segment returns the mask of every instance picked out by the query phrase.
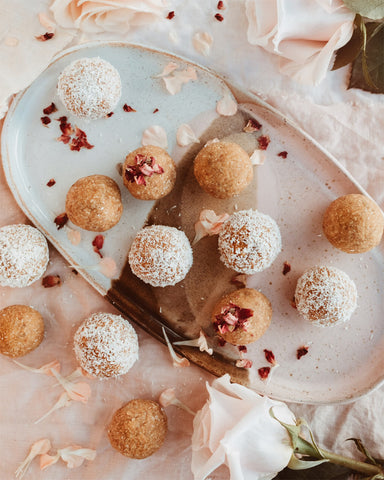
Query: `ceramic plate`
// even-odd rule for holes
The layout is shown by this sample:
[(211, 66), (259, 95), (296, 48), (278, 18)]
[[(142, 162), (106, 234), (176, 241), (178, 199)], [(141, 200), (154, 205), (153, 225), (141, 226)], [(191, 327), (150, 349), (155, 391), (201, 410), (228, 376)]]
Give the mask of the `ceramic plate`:
[[(194, 225), (202, 208), (212, 209), (219, 213), (255, 208), (273, 217), (279, 225), (283, 241), (283, 250), (269, 269), (248, 278), (247, 285), (261, 290), (271, 301), (273, 308), (272, 325), (263, 337), (248, 348), (247, 357), (254, 362), (251, 370), (234, 367), (239, 354), (236, 348), (216, 347), (213, 357), (192, 347), (178, 347), (179, 351), (195, 362), (217, 375), (229, 372), (234, 380), (249, 385), (257, 391), (285, 401), (316, 403), (344, 402), (364, 395), (382, 382), (384, 358), (383, 287), (383, 246), (361, 255), (349, 255), (333, 248), (324, 237), (321, 226), (323, 211), (334, 198), (347, 193), (366, 193), (338, 163), (306, 134), (258, 98), (240, 90), (206, 69), (166, 53), (132, 45), (112, 42), (83, 45), (66, 51), (57, 57), (32, 85), (15, 99), (5, 122), (2, 138), (3, 163), (8, 184), (23, 211), (88, 282), (125, 314), (158, 339), (164, 342), (161, 327), (165, 325), (171, 341), (197, 337), (201, 328), (209, 335), (213, 335), (208, 315), (219, 297), (235, 288), (231, 281), (234, 273), (221, 264), (217, 250), (217, 237), (206, 237), (194, 246), (194, 265), (184, 281), (175, 287), (150, 288), (132, 276), (126, 262), (127, 253), (135, 234), (146, 223), (161, 223), (182, 228), (191, 241), (194, 236)], [(71, 60), (86, 57), (99, 56), (111, 62), (120, 72), (123, 88), (121, 99), (112, 116), (91, 122), (80, 121), (68, 114), (68, 120), (86, 132), (93, 149), (76, 152), (56, 140), (60, 135), (58, 117), (67, 114), (56, 95), (57, 77)], [(124, 210), (120, 223), (106, 233), (102, 253), (116, 262), (119, 274), (112, 280), (100, 273), (99, 258), (91, 245), (96, 233), (81, 231), (81, 243), (75, 246), (68, 239), (68, 229), (81, 230), (70, 224), (58, 231), (54, 222), (55, 217), (64, 211), (66, 192), (77, 179), (92, 174), (103, 174), (112, 177), (121, 187)], [(194, 180), (191, 167), (194, 156), (212, 138), (230, 139), (241, 144), (250, 154), (257, 145), (259, 134), (271, 137), (264, 165), (255, 167), (254, 181), (243, 194), (229, 201), (216, 200), (202, 192)], [(303, 320), (291, 305), (297, 279), (305, 269), (318, 264), (332, 265), (345, 271), (356, 283), (358, 291), (358, 307), (348, 324), (326, 328), (314, 327)], [(123, 185), (117, 168), (128, 153), (140, 146), (143, 131), (154, 124), (163, 127), (167, 134), (169, 152), (178, 165), (177, 185), (171, 194), (156, 203), (133, 199)], [(169, 95), (162, 79), (157, 76), (171, 60), (183, 71), (189, 66), (196, 70), (197, 80), (185, 84), (177, 95)], [(176, 131), (182, 123), (190, 124), (201, 142), (185, 147), (177, 146)], [(240, 105), (234, 116), (220, 116), (216, 110), (217, 103), (225, 95), (231, 95)], [(279, 365), (265, 382), (259, 378), (258, 369), (267, 365), (263, 349), (272, 350)], [(59, 109), (45, 128), (41, 122), (42, 110), (54, 100)], [(243, 127), (251, 117), (263, 125), (259, 132), (243, 133)], [(297, 360), (297, 348), (308, 346), (308, 354)], [(283, 262), (289, 262), (292, 271), (283, 276)], [(126, 103), (137, 111), (126, 113), (122, 107)], [(52, 188), (45, 185), (52, 177), (57, 182)], [(287, 151), (286, 159), (277, 154)]]

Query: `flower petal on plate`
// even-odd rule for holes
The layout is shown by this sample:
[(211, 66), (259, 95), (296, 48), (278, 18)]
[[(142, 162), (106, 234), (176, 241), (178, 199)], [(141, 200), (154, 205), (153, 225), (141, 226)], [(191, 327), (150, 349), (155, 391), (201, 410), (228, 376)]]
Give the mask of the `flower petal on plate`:
[(184, 147), (194, 143), (198, 143), (200, 142), (193, 130), (188, 124), (181, 124), (178, 129), (176, 135), (176, 139), (179, 146)]
[(259, 149), (255, 149), (250, 158), (252, 165), (263, 165), (265, 161), (266, 156), (263, 150)]
[(46, 453), (40, 456), (40, 469), (43, 470), (44, 470), (50, 466), (55, 464), (60, 459), (60, 455), (57, 453), (56, 455), (52, 456)]
[(216, 109), (217, 113), (218, 113), (223, 116), (231, 116), (236, 114), (238, 109), (238, 107), (237, 103), (233, 98), (227, 91), (222, 98), (217, 103)]
[(72, 229), (68, 227), (66, 227), (66, 231), (68, 240), (72, 243), (71, 244), (76, 246), (77, 245), (81, 242), (81, 232), (77, 230)]
[(112, 278), (116, 276), (118, 271), (116, 263), (114, 259), (110, 257), (105, 257), (100, 260), (98, 265), (100, 273), (101, 273), (108, 278)]
[(162, 126), (154, 125), (144, 130), (142, 137), (142, 142), (141, 142), (143, 146), (151, 145), (160, 147), (166, 149), (168, 145), (166, 130)]
[(171, 75), (167, 76), (163, 76), (162, 78), (165, 84), (166, 89), (172, 96), (181, 91), (182, 85), (187, 83), (190, 81), (197, 79), (196, 69), (192, 66), (188, 66), (186, 70), (178, 70), (174, 71)]
[(212, 210), (205, 209), (200, 212), (199, 221), (195, 223), (195, 237), (192, 243), (192, 245), (196, 244), (202, 238), (208, 235), (210, 236), (214, 235), (219, 234), (223, 224), (230, 216), (226, 213), (218, 215)]
[(169, 62), (164, 68), (162, 72), (154, 77), (155, 78), (160, 78), (168, 75), (178, 68), (178, 66), (177, 64), (173, 62)]

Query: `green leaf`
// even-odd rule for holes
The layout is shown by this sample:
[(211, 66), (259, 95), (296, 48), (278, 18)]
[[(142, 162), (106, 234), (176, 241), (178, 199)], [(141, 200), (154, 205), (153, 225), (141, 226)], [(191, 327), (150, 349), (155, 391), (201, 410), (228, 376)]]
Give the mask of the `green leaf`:
[(348, 438), (347, 441), (353, 441), (355, 444), (358, 450), (365, 456), (367, 461), (372, 464), (377, 466), (381, 465), (374, 459), (370, 453), (366, 448), (362, 442), (361, 439), (355, 438)]
[(360, 15), (357, 14), (355, 18), (355, 28), (351, 38), (348, 43), (341, 48), (337, 50), (335, 60), (333, 65), (332, 70), (336, 70), (347, 65), (355, 60), (361, 51), (363, 47), (363, 34), (361, 28), (362, 19)]
[(358, 88), (375, 93), (384, 93), (384, 23), (372, 22), (365, 25), (366, 29), (366, 35), (363, 34), (366, 40), (366, 49), (360, 52), (353, 64), (348, 88)]
[(375, 20), (383, 19), (384, 15), (384, 4), (383, 0), (344, 0), (344, 4), (351, 10), (359, 14), (364, 17)]
[(309, 469), (319, 465), (326, 462), (330, 461), (326, 459), (316, 460), (303, 460), (298, 458), (293, 454), (287, 466), (291, 469), (294, 470), (300, 470)]

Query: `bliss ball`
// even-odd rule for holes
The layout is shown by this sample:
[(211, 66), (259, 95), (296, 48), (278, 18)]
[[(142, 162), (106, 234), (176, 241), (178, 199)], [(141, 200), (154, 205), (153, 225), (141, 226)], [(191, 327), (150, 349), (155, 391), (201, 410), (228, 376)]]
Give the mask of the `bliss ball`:
[(161, 406), (155, 401), (142, 399), (136, 399), (129, 402), (114, 413), (112, 420), (108, 428), (108, 436), (112, 447), (125, 456), (136, 459), (140, 459), (147, 458), (158, 450), (164, 442), (167, 431), (167, 418), (165, 413)]
[(88, 373), (93, 376), (100, 378), (116, 377), (129, 371), (138, 358), (138, 352), (139, 348), (137, 335), (131, 324), (120, 316), (107, 313), (95, 313), (85, 320), (76, 331), (74, 338), (74, 348), (76, 357), (81, 367)]
[(376, 247), (380, 242), (383, 235), (384, 223), (384, 216), (377, 204), (367, 197), (361, 194), (349, 194), (338, 198), (331, 203), (325, 212), (323, 219), (323, 231), (330, 243), (335, 247), (347, 253), (364, 253)]
[(0, 310), (0, 353), (12, 357), (20, 357), (25, 355), (37, 348), (44, 338), (44, 322), (40, 313), (31, 307), (23, 305), (12, 305)]
[(281, 237), (279, 229), (276, 223), (271, 217), (256, 210), (244, 210), (233, 213), (223, 225), (219, 234), (218, 247), (221, 255), (220, 259), (226, 266), (240, 273), (251, 274), (262, 271), (269, 267), (281, 251)]
[(184, 279), (191, 267), (193, 262), (192, 249), (185, 233), (175, 228), (161, 225), (152, 225), (139, 231), (134, 240), (130, 249), (128, 257), (129, 264), (133, 273), (144, 282), (156, 287), (162, 287), (174, 285)]
[(59, 76), (57, 90), (60, 99), (68, 111), (77, 117), (91, 120), (100, 118), (105, 116), (112, 111), (118, 102), (121, 96), (121, 80), (118, 71), (108, 62), (100, 58), (96, 57), (94, 58), (82, 58), (73, 62), (67, 66)]
[(136, 198), (144, 200), (157, 200), (167, 195), (173, 189), (176, 179), (176, 166), (173, 160), (166, 151), (159, 147), (155, 146), (144, 146), (128, 154), (124, 163), (122, 171), (123, 179), (124, 184), (132, 195)]
[(194, 161), (194, 174), (197, 181), (203, 190), (214, 197), (222, 199), (230, 198), (241, 193), (250, 183), (253, 177), (253, 167), (249, 156), (244, 149), (237, 144), (226, 142), (215, 142), (206, 146), (199, 152)]
[(19, 225), (10, 225), (0, 228), (0, 286), (17, 287), (22, 288), (30, 285), (41, 277), (46, 270), (49, 259), (49, 254), (48, 245), (46, 239), (36, 228), (26, 225), (21, 224)]
[(110, 229), (118, 223), (121, 217), (123, 209), (121, 198), (120, 189), (114, 180), (109, 177), (102, 175), (92, 175), (78, 179), (70, 188), (66, 197), (66, 212), (70, 221), (74, 224), (86, 230), (90, 231), (103, 232)]
[(298, 280), (295, 292), (295, 303), (298, 311), (305, 319), (318, 326), (328, 326), (340, 324), (349, 320), (357, 305), (357, 292), (355, 283), (349, 277), (346, 273), (334, 267), (320, 266), (315, 266), (306, 271)]
[(272, 315), (272, 307), (270, 302), (267, 297), (257, 290), (249, 288), (244, 288), (226, 295), (216, 304), (213, 310), (211, 319), (217, 334), (227, 342), (236, 345), (247, 345), (259, 339), (266, 331), (271, 323)]

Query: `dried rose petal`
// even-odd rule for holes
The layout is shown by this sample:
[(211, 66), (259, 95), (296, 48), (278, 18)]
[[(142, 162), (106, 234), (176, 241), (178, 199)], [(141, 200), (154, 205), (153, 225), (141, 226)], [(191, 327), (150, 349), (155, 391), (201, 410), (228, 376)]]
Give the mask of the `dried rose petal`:
[(54, 37), (54, 33), (52, 32), (46, 32), (46, 33), (35, 37), (36, 40), (44, 42), (53, 38)]
[(91, 149), (95, 147), (88, 142), (86, 133), (82, 130), (77, 127), (76, 126), (75, 132), (75, 136), (72, 140), (70, 145), (70, 149), (73, 151), (80, 151), (81, 148)]
[[(67, 122), (67, 117), (65, 116), (63, 116), (58, 119), (59, 123), (60, 122), (59, 126), (63, 136), (68, 136), (72, 135), (74, 131), (70, 123)], [(63, 143), (68, 143), (66, 142), (65, 142)]]
[(175, 12), (174, 11), (170, 11), (167, 16), (166, 18), (171, 20), (172, 19), (174, 18), (175, 14)]
[(231, 116), (236, 114), (238, 109), (238, 107), (237, 103), (227, 91), (222, 98), (217, 103), (216, 109), (217, 113), (218, 113), (223, 116)]
[(195, 223), (195, 235), (194, 239), (192, 243), (194, 245), (205, 236), (210, 236), (214, 235), (219, 234), (223, 224), (230, 216), (226, 213), (218, 215), (212, 210), (205, 209), (200, 212), (199, 221)]
[(49, 180), (46, 185), (49, 187), (51, 187), (55, 185), (56, 183), (56, 182), (53, 178)]
[(249, 133), (260, 130), (262, 127), (262, 125), (256, 120), (252, 118), (250, 119), (249, 119), (246, 125), (243, 129), (244, 132)]
[(100, 234), (101, 235), (97, 235), (92, 242), (94, 252), (98, 254), (101, 257), (99, 258), (103, 258), (103, 256), (100, 251), (103, 247), (104, 241), (104, 236)]
[(247, 353), (247, 347), (244, 345), (239, 345), (238, 348), (239, 352), (244, 354)]
[(288, 154), (288, 152), (287, 151), (283, 151), (279, 153), (278, 152), (278, 156), (284, 158), (282, 159), (286, 159)]
[(298, 360), (303, 356), (307, 354), (308, 352), (308, 348), (307, 346), (303, 346), (297, 349), (297, 353), (296, 355)]
[(230, 301), (229, 305), (222, 307), (220, 314), (216, 315), (214, 325), (215, 330), (219, 332), (220, 334), (224, 334), (228, 332), (232, 332), (238, 329), (242, 330), (247, 331), (247, 320), (252, 317), (254, 313), (252, 309), (242, 308), (235, 304)]
[(236, 362), (236, 367), (240, 368), (244, 368), (248, 369), (252, 367), (253, 363), (252, 360), (243, 358), (244, 359), (238, 359)]
[(283, 265), (283, 272), (282, 270), (283, 275), (285, 275), (291, 271), (291, 266), (289, 262), (285, 261)]
[(145, 177), (150, 177), (154, 174), (160, 174), (164, 173), (164, 169), (157, 163), (155, 157), (151, 156), (147, 156), (142, 154), (135, 155), (135, 165), (128, 165), (124, 173), (126, 180), (132, 183), (136, 183), (139, 185), (147, 186), (146, 185)]
[(50, 288), (52, 287), (61, 285), (61, 280), (59, 275), (47, 275), (49, 276), (45, 276), (42, 280), (42, 284), (44, 288)]
[(217, 342), (218, 340), (218, 344), (220, 347), (224, 347), (225, 346), (227, 342), (221, 337), (218, 337)]
[(270, 142), (270, 138), (268, 136), (264, 135), (261, 136), (257, 138), (260, 150), (265, 150), (267, 149)]
[(61, 141), (65, 144), (68, 144), (71, 139), (72, 138), (68, 135), (62, 135), (56, 139), (59, 141)]
[(270, 367), (262, 367), (258, 369), (258, 371), (259, 377), (263, 380), (267, 379), (270, 373), (271, 369)]
[(159, 109), (157, 108), (156, 108), (153, 110), (153, 114), (157, 113), (158, 111), (159, 113)]
[(109, 118), (114, 115), (114, 112), (110, 112), (105, 116), (108, 118)]
[(45, 117), (41, 117), (41, 119), (40, 119), (43, 125), (49, 125), (47, 124), (51, 123), (51, 119), (47, 116), (43, 116)]
[(46, 115), (49, 115), (57, 111), (57, 109), (56, 105), (52, 102), (49, 106), (43, 109), (43, 113)]
[(266, 357), (267, 362), (273, 365), (277, 365), (275, 357), (272, 351), (267, 349), (264, 349), (265, 359)]
[(219, 21), (220, 22), (221, 22), (225, 19), (224, 18), (221, 14), (217, 13), (216, 15), (215, 13), (215, 19)]
[(294, 296), (290, 302), (290, 304), (293, 308), (297, 309), (296, 302), (295, 303), (295, 298)]
[(224, 4), (222, 0), (220, 0), (219, 2), (218, 0), (217, 9), (220, 10), (224, 10), (225, 8)]
[(126, 112), (136, 112), (136, 110), (130, 106), (126, 104), (123, 105), (123, 110)]
[(59, 215), (54, 219), (54, 223), (57, 225), (57, 229), (59, 230), (63, 228), (64, 226), (68, 221), (68, 217), (66, 213), (63, 213)]

